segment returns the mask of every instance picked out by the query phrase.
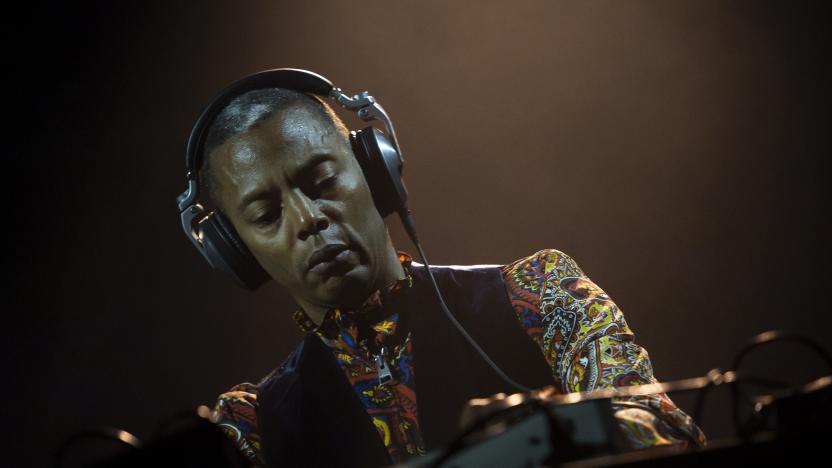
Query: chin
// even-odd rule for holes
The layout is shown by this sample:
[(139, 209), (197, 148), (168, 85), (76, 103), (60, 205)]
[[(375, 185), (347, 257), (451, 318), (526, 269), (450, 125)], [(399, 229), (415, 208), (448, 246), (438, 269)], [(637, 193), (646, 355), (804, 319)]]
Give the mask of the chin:
[(336, 305), (340, 307), (358, 307), (367, 299), (372, 292), (369, 290), (371, 282), (369, 270), (365, 265), (358, 265), (347, 273), (329, 278), (321, 285), (321, 296), (326, 298), (325, 302)]

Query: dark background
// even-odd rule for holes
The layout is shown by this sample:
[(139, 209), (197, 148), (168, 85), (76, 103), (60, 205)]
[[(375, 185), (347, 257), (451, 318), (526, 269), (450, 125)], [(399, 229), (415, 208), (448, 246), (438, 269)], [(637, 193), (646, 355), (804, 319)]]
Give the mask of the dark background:
[[(173, 198), (183, 190), (183, 143), (200, 108), (226, 83), (261, 69), (287, 66), (314, 69), (348, 91), (370, 90), (393, 116), (407, 159), (406, 178), (420, 235), (433, 264), (505, 263), (549, 246), (569, 253), (620, 305), (663, 381), (701, 375), (713, 367), (729, 368), (732, 356), (753, 334), (775, 328), (801, 332), (828, 346), (830, 257), (827, 229), (830, 170), (829, 16), (816, 3), (684, 1), (576, 2), (520, 1), (504, 2), (160, 2), (37, 4), (8, 17), (4, 40), (8, 103), (3, 189), (7, 279), (3, 360), (5, 466), (43, 465), (59, 441), (80, 428), (113, 425), (149, 439), (159, 421), (177, 411), (211, 403), (216, 395), (239, 381), (255, 381), (281, 362), (301, 335), (290, 321), (291, 301), (274, 283), (252, 295), (210, 269), (182, 235)], [(801, 380), (822, 373), (819, 359), (788, 345), (759, 354), (755, 368)], [(717, 393), (702, 425), (712, 439), (729, 433), (727, 399)], [(394, 218), (390, 228), (399, 248), (413, 251)], [(690, 399), (680, 395), (676, 401), (690, 411)]]

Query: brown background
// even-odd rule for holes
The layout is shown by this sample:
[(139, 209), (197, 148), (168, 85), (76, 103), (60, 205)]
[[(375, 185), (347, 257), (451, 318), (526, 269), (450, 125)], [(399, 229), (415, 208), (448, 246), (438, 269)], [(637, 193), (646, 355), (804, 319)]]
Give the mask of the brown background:
[[(503, 263), (551, 246), (569, 253), (620, 305), (663, 381), (701, 375), (713, 367), (729, 368), (733, 354), (755, 333), (775, 328), (805, 333), (828, 346), (830, 254), (826, 224), (830, 176), (830, 104), (826, 12), (814, 4), (800, 2), (632, 1), (626, 2), (262, 1), (250, 2), (133, 2), (34, 7), (6, 30), (13, 121), (7, 147), (4, 192), (9, 270), (4, 372), (5, 453), (16, 466), (45, 464), (50, 449), (75, 430), (104, 424), (122, 427), (148, 439), (161, 418), (206, 402), (234, 383), (255, 380), (280, 363), (301, 335), (288, 318), (292, 303), (274, 283), (252, 295), (210, 270), (181, 234), (174, 198), (183, 188), (183, 145), (200, 107), (227, 82), (262, 69), (286, 66), (314, 69), (348, 91), (370, 90), (393, 116), (407, 160), (406, 179), (423, 245), (434, 264)], [(821, 374), (820, 361), (788, 345), (759, 355), (757, 369), (803, 378)], [(711, 437), (728, 434), (727, 399), (717, 393), (702, 425)], [(394, 218), (390, 227), (400, 249), (413, 251)], [(690, 410), (689, 397), (676, 400)]]

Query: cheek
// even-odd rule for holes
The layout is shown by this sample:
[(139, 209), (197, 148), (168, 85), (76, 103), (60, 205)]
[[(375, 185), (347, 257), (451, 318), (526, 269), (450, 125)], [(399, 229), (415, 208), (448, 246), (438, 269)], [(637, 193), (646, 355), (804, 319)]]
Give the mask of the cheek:
[(357, 180), (348, 197), (344, 199), (344, 221), (351, 226), (357, 236), (362, 239), (366, 249), (371, 253), (386, 246), (386, 228), (384, 222), (376, 208), (370, 191), (362, 177)]
[(368, 221), (374, 217), (378, 217), (378, 213), (375, 207), (370, 190), (356, 161), (353, 160), (353, 166), (349, 172), (349, 176), (345, 177), (343, 189), (344, 195), (343, 199), (345, 209), (349, 211), (351, 219), (360, 219), (363, 223)]
[(292, 258), (289, 254), (289, 249), (285, 247), (286, 243), (279, 232), (272, 232), (268, 235), (263, 233), (248, 233), (248, 235), (241, 235), (241, 238), (257, 260), (270, 276), (276, 281), (281, 284), (287, 285), (296, 284), (298, 281), (295, 274), (297, 270), (294, 266)]

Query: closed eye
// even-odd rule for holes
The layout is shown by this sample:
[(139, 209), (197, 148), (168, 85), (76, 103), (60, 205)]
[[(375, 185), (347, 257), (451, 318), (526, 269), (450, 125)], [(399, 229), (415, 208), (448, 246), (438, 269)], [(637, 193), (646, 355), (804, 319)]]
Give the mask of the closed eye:
[(337, 173), (332, 173), (332, 174), (322, 178), (316, 182), (315, 181), (306, 193), (313, 199), (324, 197), (332, 190), (336, 187), (338, 181), (338, 177)]
[(266, 210), (261, 213), (256, 215), (253, 220), (254, 224), (262, 227), (270, 225), (275, 223), (279, 221), (281, 217), (281, 210), (273, 210), (269, 209), (271, 210)]
[(320, 191), (324, 191), (334, 187), (337, 180), (337, 175), (333, 174), (333, 175), (327, 177), (320, 181), (315, 185), (316, 189)]

